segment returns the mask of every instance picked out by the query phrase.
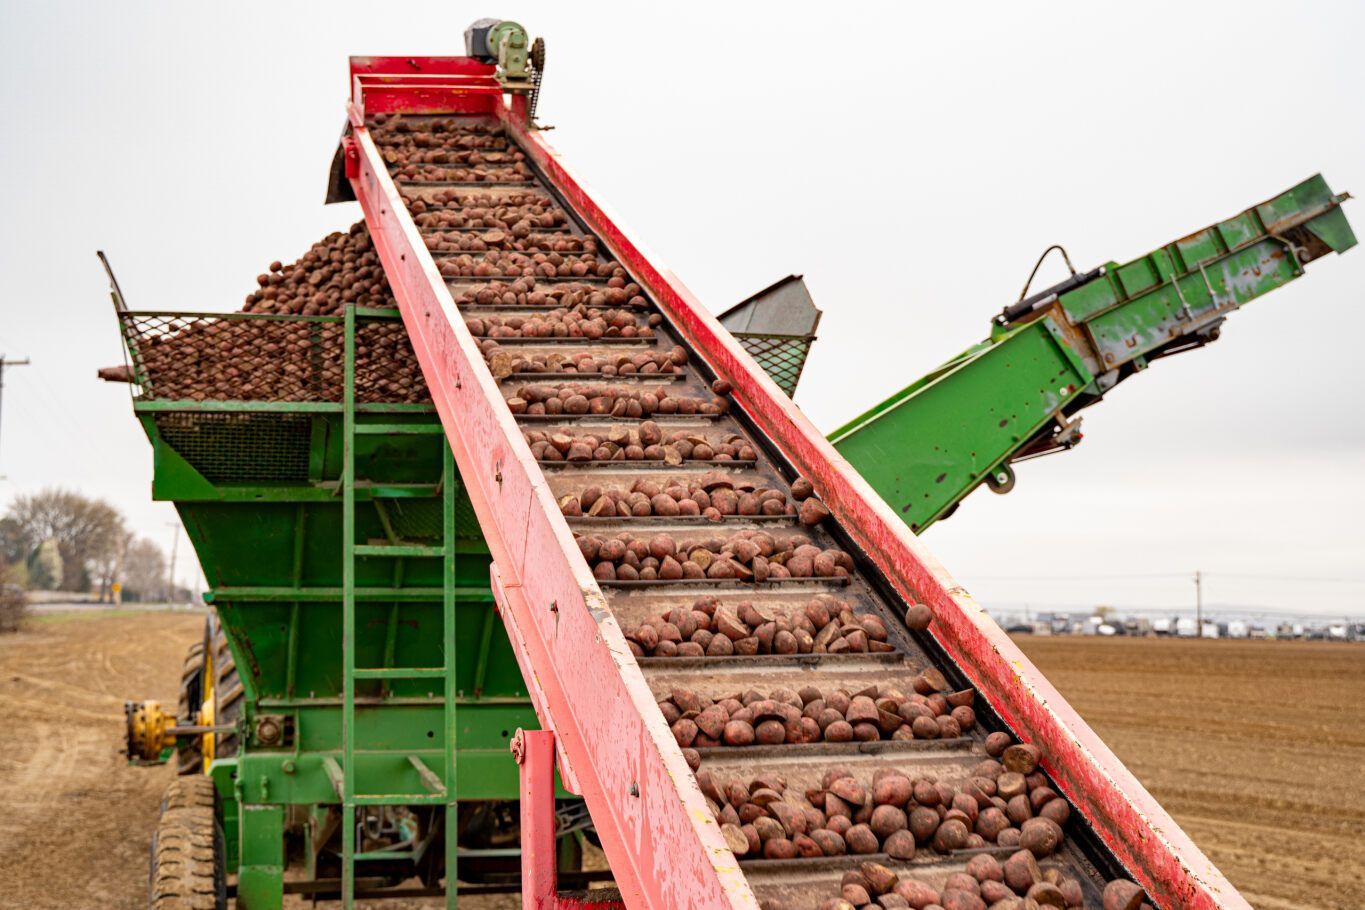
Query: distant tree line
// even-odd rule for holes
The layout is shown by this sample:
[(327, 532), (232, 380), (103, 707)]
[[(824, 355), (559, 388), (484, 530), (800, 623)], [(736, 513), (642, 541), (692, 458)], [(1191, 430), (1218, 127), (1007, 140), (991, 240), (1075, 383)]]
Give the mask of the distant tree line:
[(32, 590), (57, 590), (97, 594), (100, 601), (113, 600), (113, 583), (121, 581), (125, 600), (158, 600), (167, 597), (167, 561), (159, 545), (130, 531), (122, 514), (108, 502), (63, 489), (49, 488), (30, 495), (17, 495), (0, 521), (0, 582)]

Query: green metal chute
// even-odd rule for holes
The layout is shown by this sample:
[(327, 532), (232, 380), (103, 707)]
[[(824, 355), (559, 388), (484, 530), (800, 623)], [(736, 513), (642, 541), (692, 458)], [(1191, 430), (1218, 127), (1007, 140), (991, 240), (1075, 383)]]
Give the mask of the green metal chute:
[(829, 439), (916, 533), (952, 513), (963, 498), (983, 483), (1001, 493), (1013, 486), (1012, 462), (1070, 448), (1080, 441), (1078, 412), (1157, 359), (1215, 341), (1227, 316), (1246, 303), (1301, 276), (1306, 264), (1330, 252), (1342, 253), (1357, 242), (1340, 206), (1348, 194), (1334, 194), (1319, 174), (1276, 197), (1126, 263), (1111, 263), (1012, 304), (996, 318), (990, 337), (832, 432)]

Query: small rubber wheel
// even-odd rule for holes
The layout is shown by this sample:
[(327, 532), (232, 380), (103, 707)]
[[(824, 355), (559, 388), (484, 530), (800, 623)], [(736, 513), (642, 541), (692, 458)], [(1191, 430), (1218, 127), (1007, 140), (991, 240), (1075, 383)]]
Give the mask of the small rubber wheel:
[(159, 820), (152, 842), (148, 905), (149, 910), (227, 910), (224, 837), (216, 820), (212, 796), (212, 781), (204, 777), (187, 777), (174, 780), (163, 801), (164, 810)]
[(1007, 465), (1003, 465), (992, 470), (985, 478), (986, 485), (994, 493), (1002, 495), (1009, 493), (1015, 486), (1016, 479), (1014, 471)]

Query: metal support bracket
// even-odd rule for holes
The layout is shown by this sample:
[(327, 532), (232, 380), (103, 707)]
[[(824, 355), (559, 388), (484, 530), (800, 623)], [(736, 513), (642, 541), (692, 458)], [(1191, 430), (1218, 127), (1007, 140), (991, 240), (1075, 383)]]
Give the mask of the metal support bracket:
[(520, 771), (520, 799), (522, 910), (618, 910), (624, 910), (625, 904), (619, 900), (594, 898), (583, 895), (559, 895), (558, 890), (558, 854), (556, 840), (559, 833), (555, 797), (555, 734), (549, 730), (526, 730), (518, 728), (509, 746)]

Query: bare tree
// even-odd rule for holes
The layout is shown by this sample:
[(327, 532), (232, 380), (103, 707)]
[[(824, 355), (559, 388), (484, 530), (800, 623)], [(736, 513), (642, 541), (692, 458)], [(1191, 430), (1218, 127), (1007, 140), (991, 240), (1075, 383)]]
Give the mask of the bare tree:
[(15, 498), (7, 516), (17, 527), (17, 535), (30, 552), (45, 540), (55, 540), (61, 554), (63, 566), (62, 588), (66, 590), (87, 590), (93, 578), (99, 580), (102, 592), (109, 584), (126, 536), (123, 517), (108, 502), (87, 497), (73, 491), (49, 488), (30, 495), (21, 495)]
[(161, 548), (154, 542), (146, 538), (136, 538), (128, 546), (123, 559), (124, 588), (126, 595), (133, 599), (144, 601), (155, 598), (164, 590), (167, 566), (165, 555)]

